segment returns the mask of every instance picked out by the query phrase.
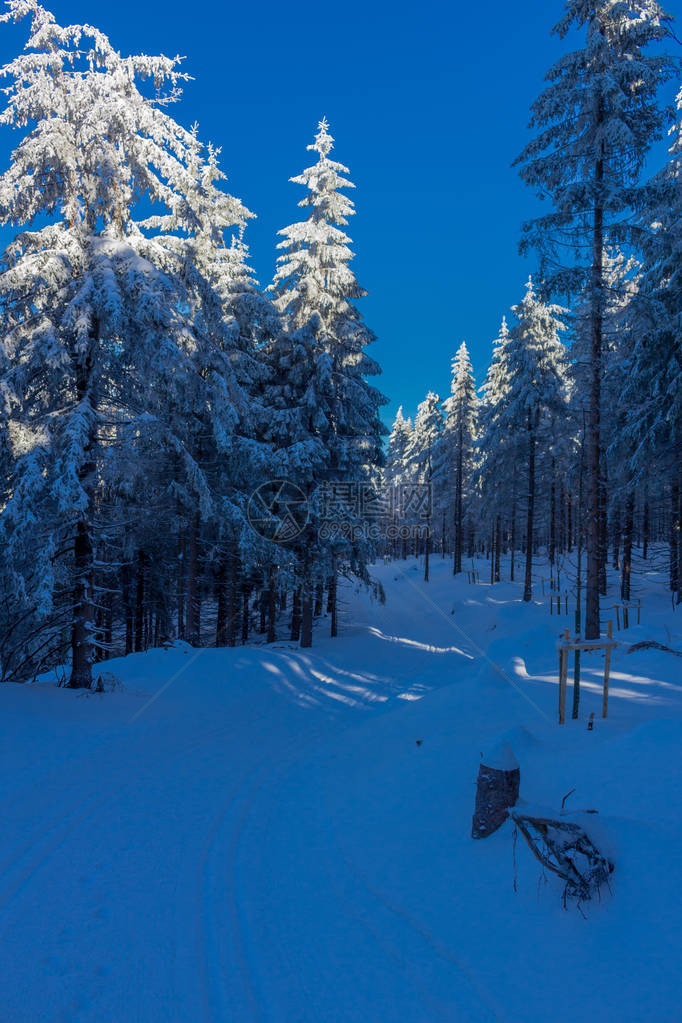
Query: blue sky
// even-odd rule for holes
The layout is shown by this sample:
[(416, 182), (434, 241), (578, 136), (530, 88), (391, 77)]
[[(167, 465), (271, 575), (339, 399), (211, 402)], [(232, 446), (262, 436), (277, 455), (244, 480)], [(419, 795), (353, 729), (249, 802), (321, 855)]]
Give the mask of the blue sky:
[[(336, 140), (335, 156), (351, 169), (357, 213), (349, 228), (357, 256), (353, 267), (371, 295), (360, 304), (366, 321), (379, 337), (371, 352), (384, 368), (380, 386), (390, 400), (384, 416), (389, 424), (399, 403), (411, 414), (429, 388), (447, 394), (450, 361), (462, 339), (468, 343), (479, 382), (483, 376), (502, 315), (520, 298), (533, 262), (518, 255), (519, 225), (540, 206), (509, 165), (526, 142), (530, 103), (542, 87), (544, 73), (565, 46), (549, 33), (564, 8), (561, 0), (491, 0), (484, 4), (425, 1), (402, 9), (394, 3), (348, 0), (344, 5), (296, 2), (182, 4), (173, 0), (122, 0), (106, 5), (86, 0), (57, 0), (47, 4), (61, 23), (88, 21), (108, 33), (119, 50), (186, 55), (185, 70), (194, 76), (174, 114), (185, 124), (198, 120), (201, 137), (222, 146), (222, 164), (229, 177), (228, 187), (259, 216), (247, 229), (252, 259), (261, 282), (268, 283), (273, 273), (277, 230), (297, 219), (301, 188), (287, 182), (310, 161), (306, 149), (320, 117), (327, 116)], [(25, 30), (0, 25), (0, 59), (4, 64), (23, 43)], [(5, 160), (9, 151), (6, 129), (0, 155)], [(678, 0), (667, 9), (679, 15)]]

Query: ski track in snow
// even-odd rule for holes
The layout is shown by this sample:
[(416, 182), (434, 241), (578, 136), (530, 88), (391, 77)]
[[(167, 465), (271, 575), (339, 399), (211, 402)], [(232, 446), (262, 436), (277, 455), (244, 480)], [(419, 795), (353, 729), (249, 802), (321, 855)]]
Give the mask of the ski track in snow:
[[(341, 641), (319, 639), (311, 652), (281, 645), (206, 652), (132, 725), (140, 705), (177, 669), (181, 653), (139, 655), (111, 667), (126, 679), (127, 692), (87, 698), (45, 687), (5, 687), (0, 696), (8, 704), (13, 747), (0, 765), (11, 782), (0, 803), (4, 829), (0, 843), (0, 945), (6, 968), (1, 1023), (121, 1023), (165, 1020), (180, 1023), (397, 1023), (516, 1021), (552, 1002), (560, 1020), (571, 1018), (571, 998), (556, 1005), (556, 981), (535, 975), (536, 992), (524, 987), (523, 960), (550, 939), (575, 958), (585, 939), (548, 895), (523, 902), (509, 894), (506, 838), (471, 844), (467, 836), (479, 743), (516, 726), (515, 747), (525, 765), (541, 764), (536, 797), (551, 799), (568, 790), (561, 772), (546, 771), (549, 736), (561, 765), (577, 742), (587, 792), (595, 774), (583, 763), (588, 734), (546, 723), (555, 701), (553, 636), (544, 609), (487, 599), (485, 588), (459, 585), (453, 598), (447, 565), (434, 561), (435, 582), (421, 608), (417, 571), (379, 566), (389, 599), (385, 607), (353, 593)], [(631, 728), (638, 725), (648, 685), (656, 717), (671, 707), (681, 717), (676, 679), (652, 681), (622, 657), (613, 672), (622, 681), (613, 696), (613, 720), (602, 734), (612, 744), (597, 753), (607, 764), (618, 742), (629, 756)], [(506, 980), (493, 966), (475, 895), (477, 883), (487, 886), (486, 914), (502, 899), (499, 939), (519, 961)], [(601, 1018), (626, 1023), (646, 1018), (638, 1004), (604, 1003)], [(646, 839), (636, 807), (617, 806), (620, 818), (640, 845)], [(593, 912), (598, 930), (627, 879), (615, 874), (615, 897)], [(512, 678), (509, 686), (474, 653), (481, 646)], [(653, 751), (659, 734), (677, 739), (673, 720), (644, 735)], [(652, 968), (650, 987), (658, 991), (669, 983), (663, 965)], [(533, 865), (524, 863), (519, 887), (534, 890)], [(517, 691), (519, 685), (545, 708), (538, 716)], [(598, 686), (585, 685), (586, 710), (599, 701)], [(528, 927), (528, 952), (510, 922)], [(443, 606), (439, 617), (428, 612), (435, 592)], [(533, 616), (528, 633), (520, 633), (521, 614)], [(577, 969), (592, 970), (589, 948)], [(440, 766), (454, 779), (452, 799)], [(664, 1002), (655, 1018), (673, 1020)], [(451, 760), (459, 743), (467, 760)]]

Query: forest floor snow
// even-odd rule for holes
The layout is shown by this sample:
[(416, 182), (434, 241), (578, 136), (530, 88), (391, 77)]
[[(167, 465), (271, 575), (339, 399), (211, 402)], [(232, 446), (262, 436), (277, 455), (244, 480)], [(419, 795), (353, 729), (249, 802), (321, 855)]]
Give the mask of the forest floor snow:
[[(65, 691), (48, 678), (34, 685), (0, 685), (0, 1017), (4, 1023), (178, 1021), (309, 1023), (599, 1019), (619, 1023), (678, 1020), (682, 874), (682, 661), (661, 649), (627, 653), (629, 645), (650, 640), (682, 650), (682, 608), (674, 612), (661, 574), (639, 572), (642, 624), (616, 634), (608, 720), (600, 719), (602, 658), (585, 657), (580, 720), (557, 726), (557, 635), (573, 621), (552, 615), (537, 582), (535, 602), (524, 606), (519, 584), (470, 585), (435, 556), (428, 585), (416, 560), (374, 566), (387, 594), (385, 606), (346, 586), (342, 637), (332, 641), (320, 621), (312, 651), (285, 642), (234, 649), (160, 649), (106, 663), (125, 685), (120, 692), (94, 694)], [(538, 864), (510, 821), (486, 841), (469, 837), (480, 754), (506, 739), (521, 765), (521, 800), (559, 810), (567, 793), (566, 809), (598, 809), (600, 836), (616, 868), (600, 899), (563, 909), (561, 881)]]

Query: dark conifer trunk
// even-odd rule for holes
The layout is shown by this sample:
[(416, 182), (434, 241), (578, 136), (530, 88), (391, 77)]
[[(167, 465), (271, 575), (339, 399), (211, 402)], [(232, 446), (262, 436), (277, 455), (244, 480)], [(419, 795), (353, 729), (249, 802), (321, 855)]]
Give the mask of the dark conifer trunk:
[[(92, 352), (89, 352), (80, 358), (76, 378), (76, 392), (79, 405), (87, 410), (89, 416), (88, 431), (78, 472), (78, 481), (85, 498), (85, 505), (79, 512), (75, 526), (74, 547), (74, 581), (72, 595), (71, 648), (72, 666), (68, 687), (73, 688), (90, 688), (92, 684), (92, 665), (94, 658), (95, 634), (94, 581), (94, 542), (95, 490), (96, 408), (97, 404), (94, 389)], [(92, 347), (99, 342), (99, 321), (95, 320), (92, 332)]]
[(146, 554), (141, 548), (138, 552), (136, 575), (135, 629), (135, 651), (140, 653), (143, 649), (144, 637), (145, 585)]
[(242, 607), (242, 617), (241, 640), (243, 646), (248, 642), (250, 625), (250, 604), (251, 588), (247, 582), (243, 582), (242, 587), (241, 601)]
[(495, 560), (495, 525), (493, 521), (491, 527), (489, 545), (490, 569), (490, 582), (492, 586), (495, 581), (495, 570), (494, 566)]
[(510, 576), (510, 581), (515, 582), (515, 562), (516, 540), (516, 495), (514, 491), (512, 503), (511, 516), (511, 553)]
[(127, 560), (122, 567), (121, 574), (121, 583), (124, 613), (125, 633), (125, 654), (127, 655), (133, 652), (134, 646), (134, 611), (132, 589), (132, 573), (130, 564)]
[(268, 624), (267, 633), (267, 643), (274, 643), (276, 639), (276, 617), (277, 603), (276, 598), (275, 575), (274, 567), (270, 566), (267, 599)]
[(556, 490), (555, 467), (555, 460), (552, 458), (551, 467), (550, 513), (550, 527), (549, 556), (550, 566), (554, 567), (556, 559)]
[[(617, 571), (621, 568), (620, 555), (620, 549), (621, 539), (624, 543), (623, 531), (621, 523), (621, 510), (620, 503), (617, 499), (614, 503), (611, 528), (613, 549), (612, 564), (613, 568)], [(627, 507), (625, 515), (627, 516)]]
[(324, 595), (324, 585), (321, 581), (316, 584), (315, 589), (314, 617), (318, 617), (322, 616), (324, 603), (323, 601)]
[(301, 627), (301, 590), (300, 586), (294, 590), (292, 604), (291, 628), (290, 637), (291, 641), (295, 642), (299, 640)]
[[(586, 437), (586, 536), (587, 559), (586, 588), (585, 635), (587, 639), (598, 639), (600, 634), (600, 478), (601, 432), (601, 395), (603, 319), (602, 306), (604, 233), (602, 191), (604, 175), (604, 163), (601, 153), (595, 163), (594, 177), (595, 197), (593, 212), (591, 281), (590, 297), (590, 377)], [(594, 128), (599, 132), (603, 121), (602, 99), (596, 109)]]
[(632, 554), (634, 523), (634, 503), (635, 501), (634, 492), (630, 492), (627, 497), (625, 507), (623, 542), (622, 568), (621, 587), (621, 599), (625, 601), (629, 601), (631, 596), (631, 576)]
[(225, 646), (227, 642), (228, 624), (229, 615), (228, 606), (228, 581), (227, 558), (222, 556), (218, 568), (216, 592), (217, 604), (216, 633), (216, 646), (219, 647)]
[(240, 638), (240, 630), (242, 642), (246, 643), (248, 639), (248, 594), (244, 608), (243, 596), (244, 592), (239, 549), (236, 541), (232, 541), (228, 554), (228, 605), (227, 642), (230, 647), (236, 647)]
[(670, 533), (669, 543), (670, 555), (670, 588), (673, 593), (677, 593), (680, 580), (680, 565), (679, 561), (680, 543), (680, 489), (678, 477), (674, 475), (671, 488)]
[(535, 431), (533, 420), (533, 414), (529, 409), (528, 416), (528, 486), (526, 544), (526, 561), (523, 600), (529, 603), (532, 599), (532, 574), (535, 502), (535, 450), (536, 446)]
[(337, 586), (337, 579), (336, 558), (334, 554), (332, 557), (332, 571), (329, 582), (329, 612), (331, 616), (330, 629), (330, 634), (332, 638), (337, 637), (338, 633)]
[(453, 571), (456, 575), (462, 572), (463, 532), (463, 413), (463, 409), (460, 403), (459, 416), (456, 487), (455, 500), (455, 547)]
[(313, 633), (313, 588), (311, 576), (311, 569), (309, 561), (309, 555), (307, 550), (304, 557), (303, 573), (301, 591), (301, 637), (300, 644), (302, 648), (310, 648), (312, 645)]
[(186, 634), (185, 599), (185, 582), (186, 548), (185, 539), (181, 532), (178, 537), (177, 560), (177, 638), (184, 641)]
[(599, 541), (600, 545), (599, 558), (599, 581), (600, 595), (606, 595), (607, 591), (608, 538), (608, 502), (607, 493), (606, 460), (602, 452), (600, 478), (600, 503), (599, 526)]
[(186, 617), (186, 640), (193, 646), (199, 646), (199, 584), (198, 551), (200, 521), (199, 514), (195, 513), (192, 518), (187, 538), (187, 565), (186, 582), (187, 594)]

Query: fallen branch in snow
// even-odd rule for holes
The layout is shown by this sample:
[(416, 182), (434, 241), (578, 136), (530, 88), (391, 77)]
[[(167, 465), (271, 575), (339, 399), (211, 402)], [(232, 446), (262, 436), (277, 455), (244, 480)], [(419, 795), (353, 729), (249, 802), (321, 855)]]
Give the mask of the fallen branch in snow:
[(533, 854), (544, 867), (560, 876), (566, 883), (564, 891), (564, 904), (567, 897), (575, 897), (579, 900), (589, 900), (594, 892), (598, 891), (602, 883), (607, 883), (614, 866), (596, 847), (582, 827), (576, 823), (543, 816), (536, 816), (520, 811), (512, 811), (511, 816), (527, 843)]
[(682, 657), (682, 651), (679, 651), (653, 640), (637, 642), (628, 648), (625, 652), (629, 654), (641, 651), (654, 649), (670, 653), (678, 657)]

